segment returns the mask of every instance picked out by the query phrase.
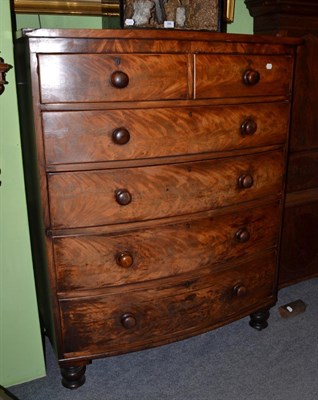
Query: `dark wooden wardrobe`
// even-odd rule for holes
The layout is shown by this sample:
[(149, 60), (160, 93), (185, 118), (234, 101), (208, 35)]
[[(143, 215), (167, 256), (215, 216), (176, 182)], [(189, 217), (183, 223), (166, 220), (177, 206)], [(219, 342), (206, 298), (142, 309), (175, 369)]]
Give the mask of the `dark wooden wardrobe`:
[(281, 249), (279, 286), (283, 287), (300, 281), (318, 276), (318, 5), (317, 0), (245, 0), (245, 4), (254, 20), (254, 33), (284, 36), (304, 36), (304, 46), (300, 46), (297, 60), (295, 80), (295, 86), (289, 154), (286, 203), (285, 208)]

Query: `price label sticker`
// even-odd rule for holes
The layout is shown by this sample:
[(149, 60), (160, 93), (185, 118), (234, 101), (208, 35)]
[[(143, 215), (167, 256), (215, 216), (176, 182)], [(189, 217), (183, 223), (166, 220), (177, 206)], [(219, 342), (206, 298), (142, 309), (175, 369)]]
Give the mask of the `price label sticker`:
[(164, 21), (164, 28), (174, 28), (174, 21)]

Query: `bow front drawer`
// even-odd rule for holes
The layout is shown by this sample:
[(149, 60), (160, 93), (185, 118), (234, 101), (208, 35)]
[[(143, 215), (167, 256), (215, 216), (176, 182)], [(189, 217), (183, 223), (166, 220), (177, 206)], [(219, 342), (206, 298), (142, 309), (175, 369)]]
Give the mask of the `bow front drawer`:
[(39, 58), (39, 70), (41, 82), (40, 92), (42, 103), (94, 102), (148, 100), (154, 100), (163, 99), (167, 100), (176, 99), (186, 99), (188, 95), (188, 55), (146, 54), (135, 55), (127, 54), (114, 55), (102, 54), (41, 54)]
[(275, 253), (265, 253), (247, 263), (236, 265), (223, 271), (211, 273), (209, 269), (197, 271), (174, 280), (163, 280), (158, 284), (139, 285), (139, 289), (133, 285), (121, 291), (111, 292), (105, 296), (66, 299), (60, 300), (60, 312), (63, 331), (63, 348), (67, 359), (74, 356), (104, 353), (110, 355), (156, 345), (186, 337), (206, 331), (213, 325), (221, 325), (234, 319), (239, 315), (244, 317), (250, 310), (267, 301), (273, 301), (273, 284), (275, 277)]
[(284, 160), (282, 150), (265, 153), (221, 159), (157, 166), (141, 167), (104, 170), (55, 173), (48, 173), (51, 222), (53, 228), (74, 227), (81, 227), (146, 220), (193, 213), (252, 200), (269, 195), (280, 196), (282, 189), (283, 165)]
[(75, 290), (88, 290), (152, 280), (198, 270), (203, 267), (259, 252), (276, 246), (279, 232), (279, 203), (273, 203), (264, 207), (252, 209), (246, 208), (238, 212), (200, 218), (192, 217), (183, 222), (124, 232), (106, 234), (57, 237), (53, 239), (54, 251), (54, 256), (57, 272), (57, 285), (59, 293)]
[(63, 112), (43, 112), (43, 126), (45, 137), (46, 164), (73, 163), (140, 159), (246, 148), (261, 146), (280, 144), (286, 140), (288, 129), (289, 103), (280, 103), (236, 105), (229, 106), (145, 109), (106, 110)]
[(196, 56), (196, 81), (195, 85), (196, 89), (196, 98), (201, 99), (227, 97), (289, 95), (291, 92), (293, 61), (292, 57), (288, 56), (262, 55), (257, 56), (253, 55), (220, 55), (202, 54)]

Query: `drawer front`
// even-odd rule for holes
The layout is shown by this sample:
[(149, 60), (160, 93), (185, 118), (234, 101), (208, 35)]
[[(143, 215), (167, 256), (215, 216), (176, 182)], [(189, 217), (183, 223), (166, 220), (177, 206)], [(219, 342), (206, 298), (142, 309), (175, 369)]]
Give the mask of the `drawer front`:
[(43, 126), (45, 138), (45, 145), (46, 161), (50, 164), (88, 162), (139, 159), (226, 150), (255, 147), (282, 143), (286, 140), (288, 129), (289, 103), (271, 103), (269, 104), (253, 104), (234, 106), (177, 108), (173, 109), (153, 109), (65, 112), (50, 112), (43, 113)]
[(60, 307), (65, 357), (70, 357), (78, 355), (103, 354), (115, 354), (153, 346), (202, 332), (216, 325), (247, 314), (274, 298), (273, 294), (275, 277), (275, 253), (269, 253), (247, 263), (216, 273), (210, 273), (209, 269), (196, 274), (193, 273), (173, 281), (161, 281), (160, 285), (148, 285), (138, 289), (130, 285), (129, 290), (98, 297), (90, 297), (64, 300), (60, 300)]
[(237, 157), (196, 162), (147, 167), (128, 168), (109, 170), (55, 173), (48, 173), (50, 205), (51, 225), (56, 228), (93, 226), (159, 218), (192, 213), (243, 202), (270, 195), (276, 195), (281, 193), (284, 160), (282, 151), (271, 152)]
[(226, 97), (249, 96), (289, 95), (291, 90), (293, 59), (289, 56), (261, 55), (257, 56), (253, 55), (218, 55), (202, 54), (196, 56), (196, 98), (211, 98)]
[(124, 284), (141, 282), (180, 274), (197, 270), (206, 266), (243, 256), (247, 256), (275, 246), (277, 242), (279, 222), (279, 204), (273, 203), (265, 207), (242, 210), (236, 213), (231, 213), (221, 216), (189, 220), (185, 222), (129, 232), (96, 236), (63, 237), (54, 239), (54, 256), (56, 268), (58, 291), (63, 292), (71, 290), (91, 289)]
[(167, 100), (176, 99), (186, 99), (188, 95), (188, 56), (172, 54), (167, 55), (145, 54), (140, 55), (122, 54), (118, 55), (98, 54), (44, 54), (39, 56), (39, 66), (41, 85), (41, 103), (78, 102), (88, 102), (148, 100), (154, 100), (163, 99)]

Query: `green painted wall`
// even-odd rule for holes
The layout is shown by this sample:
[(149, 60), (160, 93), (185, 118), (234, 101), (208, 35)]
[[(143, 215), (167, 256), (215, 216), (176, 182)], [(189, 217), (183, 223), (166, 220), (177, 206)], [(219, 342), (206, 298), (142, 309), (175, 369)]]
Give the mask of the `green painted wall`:
[[(36, 303), (29, 239), (24, 189), (16, 96), (16, 90), (13, 69), (6, 75), (10, 83), (6, 88), (5, 92), (0, 98), (1, 171), (0, 204), (1, 221), (0, 272), (0, 310), (1, 314), (0, 329), (0, 384), (8, 386), (40, 377), (45, 374)], [(99, 17), (36, 15), (17, 15), (17, 29), (26, 27), (33, 28), (100, 28), (105, 25)], [(13, 66), (13, 57), (9, 5), (10, 0), (0, 0), (0, 44), (1, 56)], [(246, 8), (243, 0), (236, 0), (235, 17), (234, 23), (228, 25), (228, 33), (253, 33), (252, 19)]]
[[(0, 156), (1, 174), (0, 201), (0, 244), (0, 336), (0, 384), (7, 386), (43, 376), (45, 373), (34, 285), (24, 189), (17, 105), (17, 101), (14, 70), (11, 70), (7, 75), (8, 84), (4, 92), (0, 97), (0, 123), (1, 151)], [(0, 43), (1, 57), (8, 63), (13, 65), (13, 55), (9, 0), (0, 0)]]
[(244, 0), (235, 0), (234, 22), (230, 24), (228, 24), (227, 31), (229, 33), (243, 33), (252, 34), (253, 32), (253, 20), (249, 13), (249, 12), (245, 5)]

